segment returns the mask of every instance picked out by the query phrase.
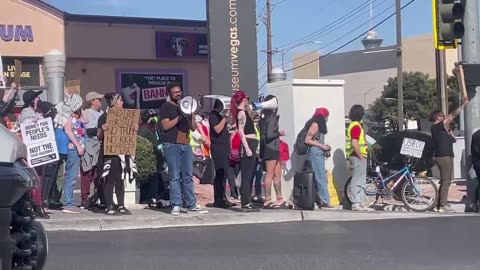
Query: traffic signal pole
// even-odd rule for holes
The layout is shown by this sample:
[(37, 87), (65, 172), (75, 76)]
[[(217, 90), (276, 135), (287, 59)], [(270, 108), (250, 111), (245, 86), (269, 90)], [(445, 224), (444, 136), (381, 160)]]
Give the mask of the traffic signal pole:
[[(467, 211), (471, 203), (475, 203), (475, 193), (477, 181), (471, 181), (477, 178), (471, 164), (471, 141), (472, 135), (476, 129), (480, 128), (480, 104), (479, 87), (467, 86), (467, 91), (470, 101), (470, 102), (466, 107), (464, 113), (465, 143), (465, 158), (468, 171), (467, 200), (468, 202), (466, 208)], [(465, 33), (462, 39), (462, 55), (463, 63), (468, 64), (476, 64), (480, 63), (480, 43), (479, 20), (479, 3), (475, 0), (467, 0), (465, 3), (465, 12), (464, 19)]]

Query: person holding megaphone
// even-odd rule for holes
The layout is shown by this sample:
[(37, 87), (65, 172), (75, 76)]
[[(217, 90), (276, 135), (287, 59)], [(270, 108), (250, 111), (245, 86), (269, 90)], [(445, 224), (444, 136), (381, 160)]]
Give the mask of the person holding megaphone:
[[(183, 95), (181, 85), (177, 82), (172, 82), (167, 85), (166, 89), (169, 95), (166, 102), (161, 107), (159, 117), (163, 131), (164, 151), (170, 179), (170, 199), (172, 207), (171, 215), (177, 216), (182, 212), (190, 212), (203, 214), (208, 212), (199, 207), (194, 193), (193, 170), (193, 153), (190, 144), (190, 131), (194, 131), (196, 127), (192, 115), (186, 116), (182, 110), (180, 105)], [(193, 98), (190, 102), (191, 107), (190, 111), (193, 113), (195, 109), (193, 105)], [(182, 192), (185, 200), (185, 206), (182, 200)]]

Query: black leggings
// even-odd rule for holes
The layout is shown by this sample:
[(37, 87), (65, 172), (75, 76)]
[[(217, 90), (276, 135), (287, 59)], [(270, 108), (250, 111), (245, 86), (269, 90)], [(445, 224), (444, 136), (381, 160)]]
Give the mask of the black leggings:
[(252, 186), (253, 180), (255, 176), (257, 167), (257, 153), (256, 153), (258, 146), (258, 139), (253, 139), (247, 138), (247, 142), (249, 147), (252, 152), (252, 156), (248, 157), (245, 152), (245, 149), (242, 144), (242, 156), (240, 161), (241, 175), (241, 186), (240, 190), (241, 196), (241, 202), (242, 206), (246, 205), (251, 203), (251, 196)]
[(60, 159), (58, 161), (52, 162), (45, 165), (44, 164), (43, 173), (43, 179), (41, 189), (41, 198), (43, 203), (48, 203), (51, 192), (57, 180), (59, 171), (64, 162), (66, 161), (67, 155), (63, 154), (59, 154)]
[(124, 206), (125, 190), (125, 185), (121, 175), (122, 174), (122, 170), (120, 158), (114, 157), (112, 160), (111, 167), (109, 171), (109, 174), (105, 177), (104, 182), (104, 191), (106, 206), (109, 211), (112, 207), (113, 203), (113, 191), (115, 186), (115, 192), (117, 200), (118, 206)]
[(225, 200), (226, 196), (225, 197), (225, 192), (226, 180), (228, 175), (229, 165), (229, 148), (230, 148), (228, 144), (222, 144), (220, 145), (212, 144), (212, 158), (214, 162), (215, 172), (215, 176), (213, 186), (214, 184), (214, 201), (219, 203)]

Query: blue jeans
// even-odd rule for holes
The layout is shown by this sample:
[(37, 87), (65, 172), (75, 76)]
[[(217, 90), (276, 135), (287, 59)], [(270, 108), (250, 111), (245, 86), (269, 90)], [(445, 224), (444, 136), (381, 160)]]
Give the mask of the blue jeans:
[(69, 149), (68, 151), (66, 163), (65, 167), (64, 198), (64, 207), (72, 207), (76, 206), (74, 201), (74, 197), (73, 193), (75, 184), (77, 179), (80, 168), (80, 162), (81, 160), (76, 149)]
[(312, 169), (314, 173), (317, 191), (320, 199), (324, 204), (329, 204), (330, 200), (328, 188), (328, 179), (326, 174), (325, 163), (325, 158), (323, 150), (317, 147), (310, 147), (308, 151), (308, 159), (311, 163)]
[(182, 190), (185, 200), (185, 207), (188, 209), (196, 206), (196, 198), (194, 194), (193, 169), (193, 153), (190, 145), (182, 144), (165, 143), (163, 147), (168, 168), (168, 171), (170, 179), (170, 199), (172, 206), (177, 206), (182, 207)]

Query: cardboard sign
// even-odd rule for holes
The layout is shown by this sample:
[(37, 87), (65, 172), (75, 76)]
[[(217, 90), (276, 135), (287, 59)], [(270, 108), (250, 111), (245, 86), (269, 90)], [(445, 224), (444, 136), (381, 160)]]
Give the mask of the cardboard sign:
[(134, 109), (111, 109), (107, 116), (107, 130), (105, 131), (104, 148), (104, 155), (135, 155), (137, 138), (137, 131), (134, 130), (138, 128), (140, 114), (140, 110)]
[(80, 80), (71, 80), (66, 82), (66, 87), (69, 93), (71, 94), (75, 94), (80, 95)]
[(424, 141), (417, 140), (409, 138), (404, 138), (401, 149), (400, 154), (417, 158), (421, 158), (422, 156), (425, 145)]
[(17, 90), (20, 84), (21, 77), (22, 71), (22, 62), (19, 60), (15, 59), (14, 61), (15, 69), (14, 81), (16, 85), (17, 88)]
[(47, 118), (45, 119), (39, 120), (35, 123), (31, 122), (21, 126), (21, 132), (23, 141), (27, 147), (28, 155), (27, 157), (28, 161), (32, 167), (35, 167), (59, 160), (59, 156), (57, 148), (53, 126), (51, 118)]

